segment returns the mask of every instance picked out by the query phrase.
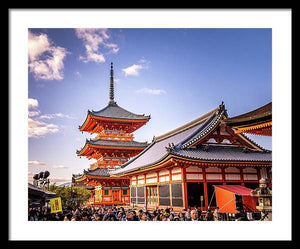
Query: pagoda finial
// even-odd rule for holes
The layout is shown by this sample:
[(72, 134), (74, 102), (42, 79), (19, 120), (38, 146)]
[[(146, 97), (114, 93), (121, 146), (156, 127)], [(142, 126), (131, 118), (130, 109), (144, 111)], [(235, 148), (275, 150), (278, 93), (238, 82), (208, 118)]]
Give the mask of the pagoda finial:
[(111, 61), (110, 77), (110, 85), (109, 100), (109, 104), (115, 104), (116, 102), (114, 100), (114, 86), (113, 71), (113, 64)]

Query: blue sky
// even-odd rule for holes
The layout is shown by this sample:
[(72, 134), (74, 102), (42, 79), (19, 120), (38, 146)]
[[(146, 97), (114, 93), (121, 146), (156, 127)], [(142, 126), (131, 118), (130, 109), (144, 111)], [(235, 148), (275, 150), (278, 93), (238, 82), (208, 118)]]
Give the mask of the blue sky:
[[(153, 136), (158, 136), (190, 121), (208, 112), (224, 101), (229, 116), (235, 116), (255, 109), (272, 101), (272, 29), (50, 29), (46, 29), (29, 29), (29, 73), (28, 86), (29, 120), (29, 147), (28, 164), (29, 180), (35, 172), (50, 170), (52, 182), (60, 183), (70, 181), (72, 173), (80, 173), (95, 161), (76, 157), (76, 151), (84, 146), (85, 139), (95, 136), (79, 132), (78, 127), (84, 122), (88, 109), (97, 111), (105, 107), (108, 101), (110, 61), (114, 63), (115, 86), (115, 99), (120, 106), (134, 113), (151, 115), (151, 121), (134, 133), (136, 141), (151, 141)], [(257, 136), (248, 136), (266, 149), (271, 149), (272, 138)]]

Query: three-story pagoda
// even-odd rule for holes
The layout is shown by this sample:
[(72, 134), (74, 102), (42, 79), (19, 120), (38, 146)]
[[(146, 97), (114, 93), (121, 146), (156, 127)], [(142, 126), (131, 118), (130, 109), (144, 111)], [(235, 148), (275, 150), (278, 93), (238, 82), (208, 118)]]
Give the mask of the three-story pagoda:
[(87, 185), (95, 186), (90, 203), (94, 205), (124, 204), (129, 202), (129, 190), (126, 191), (129, 185), (129, 180), (125, 178), (119, 178), (109, 177), (109, 170), (114, 169), (127, 162), (129, 158), (136, 156), (148, 146), (147, 142), (140, 142), (134, 141), (133, 131), (134, 132), (149, 121), (150, 116), (141, 115), (135, 114), (124, 109), (117, 104), (114, 99), (114, 87), (113, 64), (111, 62), (110, 77), (109, 102), (106, 107), (98, 111), (88, 110), (86, 118), (82, 125), (78, 127), (81, 132), (88, 132), (96, 135), (93, 139), (86, 139), (85, 146), (76, 152), (79, 157), (84, 156), (90, 159), (96, 159), (95, 163), (91, 164), (89, 169), (74, 181), (79, 182), (83, 182)]

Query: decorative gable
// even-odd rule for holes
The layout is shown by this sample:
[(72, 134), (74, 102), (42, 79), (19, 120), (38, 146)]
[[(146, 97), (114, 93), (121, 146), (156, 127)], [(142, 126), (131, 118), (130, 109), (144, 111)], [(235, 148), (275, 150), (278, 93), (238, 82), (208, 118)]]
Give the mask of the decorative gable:
[(235, 134), (230, 127), (228, 127), (225, 125), (221, 123), (220, 123), (213, 132), (210, 133), (212, 134), (208, 134), (203, 140), (198, 141), (198, 143), (194, 145), (196, 145), (196, 147), (200, 144), (212, 144), (216, 145), (217, 144), (224, 145), (228, 145), (245, 146), (242, 139)]
[[(263, 151), (263, 149), (256, 144), (245, 136), (241, 134), (238, 134), (234, 133), (233, 129), (225, 124), (220, 117), (217, 124), (215, 124), (214, 128), (207, 132), (206, 135), (197, 140), (189, 146), (186, 147), (189, 148), (196, 148), (203, 147), (203, 145), (212, 145), (231, 146), (244, 147), (249, 149)], [(195, 138), (189, 138), (192, 142)]]

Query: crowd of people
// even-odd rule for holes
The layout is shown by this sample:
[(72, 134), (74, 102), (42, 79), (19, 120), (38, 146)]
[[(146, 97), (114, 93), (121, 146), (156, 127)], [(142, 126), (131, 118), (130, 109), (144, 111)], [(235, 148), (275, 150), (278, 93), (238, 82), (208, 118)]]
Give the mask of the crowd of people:
[[(106, 208), (100, 207), (88, 207), (78, 208), (75, 210), (65, 210), (61, 212), (55, 213), (50, 213), (49, 209), (44, 207), (42, 208), (33, 208), (29, 210), (28, 217), (28, 221), (213, 221), (222, 220), (217, 207), (214, 211), (210, 210), (203, 212), (199, 209), (189, 209), (184, 212), (174, 212), (173, 208), (157, 209), (150, 211), (145, 210), (141, 209), (137, 210), (121, 207)], [(236, 220), (247, 220), (247, 217), (244, 215), (236, 216)]]

